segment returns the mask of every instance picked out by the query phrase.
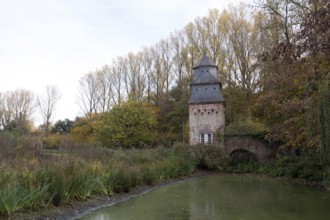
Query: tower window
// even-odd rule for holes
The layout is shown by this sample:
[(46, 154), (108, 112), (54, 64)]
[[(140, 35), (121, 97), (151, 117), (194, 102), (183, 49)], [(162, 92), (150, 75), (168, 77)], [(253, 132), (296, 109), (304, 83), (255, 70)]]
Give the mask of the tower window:
[(203, 144), (205, 143), (205, 138), (204, 134), (201, 134), (200, 137), (200, 143)]
[(200, 134), (200, 143), (203, 144), (212, 144), (213, 142), (213, 134), (211, 133), (204, 133)]
[(213, 139), (212, 135), (213, 137), (212, 133), (209, 133), (207, 134), (208, 138), (208, 143), (211, 143), (209, 144), (213, 143)]
[(207, 88), (204, 89), (207, 90)]

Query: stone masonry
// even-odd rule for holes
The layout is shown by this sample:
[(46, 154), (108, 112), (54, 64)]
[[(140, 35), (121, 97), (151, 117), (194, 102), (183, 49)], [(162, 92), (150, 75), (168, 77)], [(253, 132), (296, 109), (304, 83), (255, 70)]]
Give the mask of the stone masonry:
[(189, 131), (190, 139), (190, 145), (204, 144), (223, 145), (223, 137), (225, 125), (225, 101), (222, 94), (220, 81), (218, 79), (218, 68), (205, 54), (198, 63), (194, 67), (194, 78), (190, 85), (191, 85), (191, 96), (189, 102), (189, 123), (190, 127)]

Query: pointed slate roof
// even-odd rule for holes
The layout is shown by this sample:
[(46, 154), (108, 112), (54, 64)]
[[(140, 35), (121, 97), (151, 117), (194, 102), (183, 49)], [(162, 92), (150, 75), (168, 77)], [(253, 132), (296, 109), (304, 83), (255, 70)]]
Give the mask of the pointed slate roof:
[(195, 69), (202, 66), (213, 66), (217, 68), (218, 68), (216, 64), (205, 54), (204, 54), (197, 64), (192, 68)]
[(215, 83), (219, 83), (219, 80), (212, 75), (211, 74), (211, 73), (204, 71), (206, 72), (202, 71), (204, 72), (197, 70), (195, 70), (194, 78), (191, 84), (202, 84)]
[[(188, 104), (214, 103), (225, 102), (224, 98), (221, 91), (221, 84), (219, 80), (214, 75), (213, 71), (217, 71), (218, 68), (214, 62), (210, 60), (211, 59), (204, 54), (197, 64), (193, 67), (194, 71), (194, 78), (191, 84), (192, 93), (190, 98)], [(212, 70), (213, 76), (211, 73)]]
[(192, 93), (190, 98), (188, 102), (188, 104), (197, 104), (210, 103), (214, 103), (225, 102), (225, 100), (221, 92), (220, 82), (219, 84), (199, 85), (192, 85)]

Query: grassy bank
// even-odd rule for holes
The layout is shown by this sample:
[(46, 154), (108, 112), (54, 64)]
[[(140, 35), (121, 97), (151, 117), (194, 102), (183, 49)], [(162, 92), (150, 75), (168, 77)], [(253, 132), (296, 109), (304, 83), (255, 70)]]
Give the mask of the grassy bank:
[(52, 206), (57, 206), (83, 200), (97, 196), (107, 195), (110, 196), (114, 193), (118, 193), (127, 192), (134, 187), (140, 185), (152, 185), (159, 181), (191, 174), (194, 170), (196, 165), (188, 150), (182, 147), (168, 149), (164, 148), (131, 150), (114, 150), (84, 145), (72, 144), (74, 145), (63, 145), (60, 150), (42, 150), (37, 152), (27, 147), (23, 148), (19, 147), (7, 151), (7, 155), (2, 155), (0, 167), (0, 216), (11, 216), (18, 212), (41, 209)]

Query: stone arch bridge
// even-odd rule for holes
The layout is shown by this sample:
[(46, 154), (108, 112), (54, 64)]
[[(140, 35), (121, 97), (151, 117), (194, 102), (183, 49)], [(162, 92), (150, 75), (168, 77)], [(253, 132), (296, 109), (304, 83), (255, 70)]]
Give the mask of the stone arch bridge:
[(265, 163), (273, 161), (275, 159), (276, 151), (276, 146), (264, 140), (259, 139), (248, 136), (225, 136), (224, 145), (224, 150), (227, 155), (231, 155), (236, 152), (239, 151), (247, 151), (255, 155), (256, 159), (261, 163)]

